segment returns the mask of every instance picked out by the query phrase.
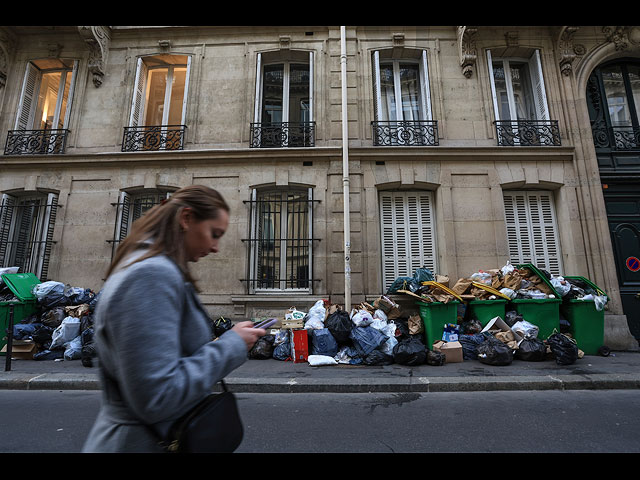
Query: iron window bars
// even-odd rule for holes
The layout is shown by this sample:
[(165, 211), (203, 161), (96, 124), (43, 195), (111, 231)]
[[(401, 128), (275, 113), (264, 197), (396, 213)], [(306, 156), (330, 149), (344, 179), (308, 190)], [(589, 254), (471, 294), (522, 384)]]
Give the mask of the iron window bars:
[(503, 120), (494, 122), (496, 128), (497, 140), (499, 146), (560, 146), (561, 144), (559, 129), (557, 120)]
[(374, 146), (435, 146), (439, 145), (438, 138), (437, 120), (416, 120), (414, 121), (371, 121), (373, 132), (373, 142)]
[(293, 122), (271, 123), (250, 123), (250, 133), (251, 137), (250, 144), (251, 148), (297, 147), (313, 147), (315, 144), (315, 121), (309, 122)]
[(182, 150), (184, 147), (184, 138), (186, 129), (186, 125), (161, 125), (157, 126), (148, 126), (124, 127), (122, 146), (122, 152), (140, 151), (177, 150)]
[(51, 248), (54, 243), (53, 234), (58, 204), (57, 194), (48, 194), (50, 195), (37, 198), (32, 197), (24, 199), (4, 195), (0, 207), (0, 267), (19, 267), (20, 271), (34, 273), (42, 282), (47, 280)]
[(42, 130), (10, 130), (6, 140), (4, 152), (5, 155), (55, 154), (62, 154), (65, 152), (66, 142), (69, 131), (68, 129), (44, 129)]
[(310, 293), (313, 283), (320, 280), (312, 278), (312, 260), (313, 242), (320, 241), (312, 236), (312, 204), (320, 201), (312, 199), (310, 191), (283, 191), (253, 192), (252, 199), (243, 202), (250, 204), (251, 237), (240, 240), (249, 244), (247, 278), (240, 281), (247, 283), (248, 293), (298, 290)]

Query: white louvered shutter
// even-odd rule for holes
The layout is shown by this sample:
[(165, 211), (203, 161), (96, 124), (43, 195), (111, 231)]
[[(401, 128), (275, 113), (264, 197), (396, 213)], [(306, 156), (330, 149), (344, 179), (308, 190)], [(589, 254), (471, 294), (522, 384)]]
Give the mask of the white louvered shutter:
[(143, 121), (144, 107), (144, 103), (146, 95), (145, 89), (146, 89), (147, 68), (141, 56), (137, 62), (134, 90), (131, 109), (129, 125), (133, 127), (137, 126), (141, 126), (141, 122)]
[(374, 110), (374, 121), (381, 121), (381, 94), (380, 75), (380, 71), (379, 52), (375, 51), (373, 54), (373, 70), (372, 74), (373, 78), (373, 88)]
[(34, 260), (36, 267), (37, 276), (42, 281), (48, 280), (48, 271), (53, 240), (53, 235), (58, 203), (58, 194), (52, 193), (47, 194), (47, 201), (43, 211), (42, 228), (39, 237), (40, 242), (37, 251), (37, 256)]
[(436, 251), (433, 206), (432, 196), (430, 192), (381, 192), (380, 197), (381, 234), (383, 265), (383, 287), (385, 292), (398, 276), (413, 276), (416, 269), (424, 266), (435, 272), (436, 268)]
[(535, 50), (529, 61), (529, 69), (531, 77), (535, 108), (536, 108), (537, 120), (549, 120), (550, 116), (549, 114), (545, 88), (542, 70), (539, 50)]
[(424, 117), (423, 120), (432, 120), (432, 115), (431, 100), (429, 80), (428, 67), (427, 54), (427, 50), (422, 52), (420, 67), (421, 82), (422, 84), (421, 96), (422, 108)]
[(487, 58), (488, 70), (492, 95), (492, 100), (493, 100), (495, 120), (498, 121), (500, 120), (500, 117), (498, 105), (498, 101), (495, 84), (492, 56), (490, 50), (487, 50)]
[(23, 83), (15, 126), (15, 130), (27, 130), (32, 128), (33, 124), (33, 116), (35, 111), (39, 86), (40, 85), (41, 73), (32, 63), (28, 62)]
[(562, 275), (562, 267), (553, 196), (551, 192), (530, 192), (504, 192), (505, 216), (509, 254), (509, 258), (512, 264), (530, 263), (549, 272), (554, 275)]
[(0, 267), (8, 267), (13, 265), (8, 265), (8, 259), (10, 251), (10, 246), (9, 241), (12, 237), (12, 220), (14, 215), (15, 205), (15, 198), (3, 193), (0, 205)]

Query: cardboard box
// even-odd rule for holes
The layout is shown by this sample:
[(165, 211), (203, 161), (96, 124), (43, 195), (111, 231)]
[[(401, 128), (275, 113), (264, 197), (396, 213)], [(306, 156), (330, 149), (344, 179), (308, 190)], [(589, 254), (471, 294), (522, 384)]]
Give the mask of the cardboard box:
[(281, 321), (281, 328), (286, 329), (300, 329), (304, 327), (304, 323), (303, 320), (283, 320), (285, 321)]
[(462, 346), (459, 341), (447, 342), (440, 340), (433, 343), (433, 350), (443, 353), (445, 356), (445, 362), (450, 363), (463, 362), (463, 353)]
[(491, 319), (483, 329), (482, 332), (499, 330), (500, 331), (509, 333), (509, 336), (513, 336), (516, 347), (520, 345), (524, 337), (521, 331), (515, 331), (508, 326), (500, 317), (495, 317)]
[[(37, 353), (37, 345), (33, 341), (15, 340), (12, 343), (12, 347), (11, 358), (32, 360), (35, 353)], [(2, 348), (1, 352), (6, 354), (7, 350), (7, 346), (6, 345)]]

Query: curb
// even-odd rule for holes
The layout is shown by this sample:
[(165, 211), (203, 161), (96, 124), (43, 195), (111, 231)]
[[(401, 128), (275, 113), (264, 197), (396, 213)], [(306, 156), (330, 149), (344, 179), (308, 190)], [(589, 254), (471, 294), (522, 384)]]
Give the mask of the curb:
[[(359, 378), (355, 379), (315, 379), (306, 377), (276, 378), (250, 378), (228, 377), (224, 381), (234, 393), (367, 393), (371, 392), (392, 393), (466, 392), (489, 391), (582, 390), (629, 389), (640, 389), (640, 374), (591, 374), (585, 375), (502, 376), (478, 377), (428, 377), (422, 376), (402, 378), (376, 379)], [(0, 390), (100, 390), (100, 384), (96, 374), (68, 374), (54, 373), (48, 374), (0, 373)]]

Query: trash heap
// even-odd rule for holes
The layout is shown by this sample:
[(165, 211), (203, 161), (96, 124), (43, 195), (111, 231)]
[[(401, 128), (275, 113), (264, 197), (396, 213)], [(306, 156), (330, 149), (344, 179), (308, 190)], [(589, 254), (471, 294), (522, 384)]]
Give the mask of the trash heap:
[(37, 311), (13, 326), (13, 357), (37, 360), (80, 360), (84, 366), (91, 367), (96, 356), (93, 335), (93, 316), (99, 295), (87, 288), (77, 287), (55, 281), (48, 281), (34, 285), (32, 290), (38, 307)]

